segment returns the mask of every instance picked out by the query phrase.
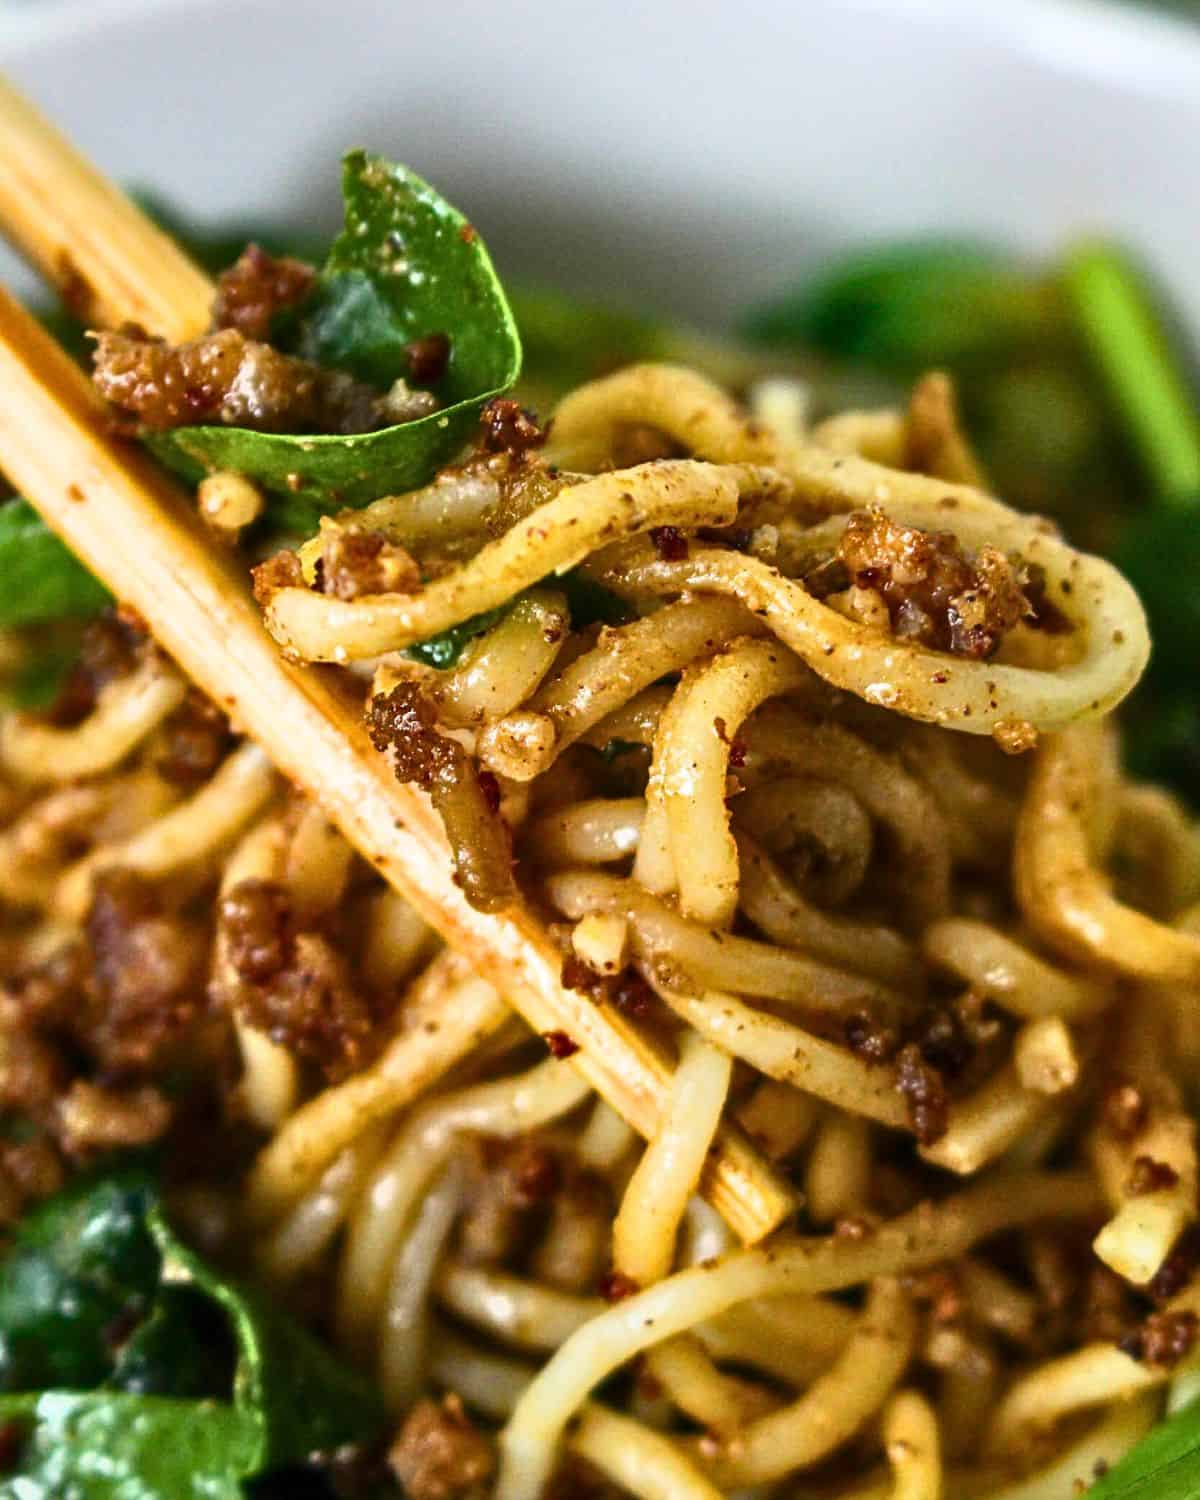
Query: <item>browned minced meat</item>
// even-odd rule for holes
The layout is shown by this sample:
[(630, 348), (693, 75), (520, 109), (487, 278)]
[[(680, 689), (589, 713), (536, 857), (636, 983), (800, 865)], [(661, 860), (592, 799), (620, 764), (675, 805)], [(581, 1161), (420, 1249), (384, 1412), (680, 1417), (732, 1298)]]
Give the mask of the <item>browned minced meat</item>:
[(405, 345), (405, 353), (408, 360), (410, 378), (417, 386), (434, 386), (446, 374), (451, 352), (451, 340), (445, 333), (436, 332)]
[(532, 413), (521, 407), (519, 402), (511, 398), (497, 397), (487, 403), (480, 416), (480, 444), (486, 452), (507, 452), (515, 456), (524, 456), (532, 449), (539, 447), (546, 441), (547, 431), (540, 427)]
[(338, 1079), (364, 1065), (375, 1021), (345, 960), (321, 932), (291, 931), (291, 916), (285, 890), (269, 881), (253, 879), (239, 883), (221, 899), (218, 912), (219, 929), (226, 941), (229, 958), (242, 983), (231, 1000), (248, 1023), (297, 1056), (316, 1063), (329, 1079)]
[(58, 1105), (60, 1145), (68, 1155), (77, 1158), (118, 1149), (144, 1146), (158, 1139), (166, 1130), (172, 1111), (167, 1101), (156, 1087), (146, 1084), (124, 1089), (100, 1086), (83, 1079), (76, 1079)]
[(510, 1141), (487, 1137), (476, 1139), (467, 1160), (466, 1206), (461, 1223), (458, 1252), (461, 1258), (476, 1265), (495, 1265), (508, 1261), (528, 1249), (545, 1218), (548, 1203), (563, 1184), (565, 1165), (557, 1153), (535, 1137), (529, 1136)]
[(1006, 633), (1031, 613), (1022, 587), (1023, 573), (999, 550), (985, 545), (972, 561), (952, 534), (928, 532), (892, 521), (879, 509), (852, 514), (839, 542), (837, 555), (856, 586), (877, 592), (886, 604), (894, 633), (954, 654), (981, 660), (994, 654)]
[(890, 1060), (899, 1048), (899, 1038), (896, 1032), (880, 1023), (863, 1011), (847, 1016), (843, 1029), (846, 1042), (851, 1051), (863, 1061), (873, 1064), (881, 1064)]
[(942, 1074), (927, 1062), (917, 1044), (909, 1043), (901, 1049), (896, 1058), (897, 1088), (905, 1101), (914, 1133), (921, 1145), (930, 1145), (944, 1135), (948, 1125), (948, 1102)]
[(668, 525), (651, 528), (649, 535), (659, 556), (665, 561), (679, 561), (687, 558), (689, 549), (686, 535), (680, 528)]
[(459, 1398), (451, 1392), (439, 1402), (426, 1398), (411, 1409), (389, 1451), (389, 1464), (410, 1500), (484, 1500), (495, 1468), (495, 1457), (490, 1439), (473, 1426)]
[(228, 719), (207, 696), (193, 687), (179, 709), (169, 717), (163, 729), (163, 750), (155, 766), (162, 777), (173, 784), (187, 788), (196, 788), (208, 780), (230, 748), (233, 740)]
[(1200, 1325), (1200, 1320), (1194, 1312), (1186, 1311), (1159, 1311), (1150, 1314), (1138, 1329), (1121, 1340), (1119, 1346), (1122, 1351), (1138, 1361), (1157, 1368), (1168, 1369), (1178, 1364), (1192, 1350)]
[(17, 1142), (0, 1142), (0, 1228), (20, 1218), (27, 1206), (53, 1194), (62, 1186), (66, 1174), (60, 1155), (45, 1134)]
[(421, 574), (419, 564), (402, 546), (390, 541), (383, 532), (376, 530), (361, 530), (350, 527), (331, 527), (325, 535), (322, 546), (320, 579), (322, 592), (342, 600), (351, 600), (361, 596), (388, 592), (415, 593), (421, 588)]
[(377, 751), (393, 751), (395, 772), (400, 782), (413, 782), (428, 792), (443, 821), (454, 859), (456, 879), (470, 903), (482, 910), (496, 910), (511, 904), (517, 896), (513, 875), (511, 833), (499, 812), (491, 804), (468, 752), (456, 741), (437, 732), (434, 709), (416, 682), (406, 681), (371, 699), (366, 716), (369, 735)]
[(271, 433), (363, 434), (435, 409), (431, 398), (417, 392), (411, 410), (398, 407), (392, 393), (383, 395), (344, 372), (325, 369), (277, 351), (268, 344), (246, 338), (237, 328), (226, 328), (174, 347), (139, 330), (98, 334), (93, 378), (102, 395), (145, 430), (158, 431), (199, 424), (222, 424)]
[(221, 899), (219, 907), (219, 923), (226, 942), (229, 960), (241, 978), (252, 983), (264, 983), (279, 973), (287, 962), (290, 907), (286, 892), (278, 883), (252, 877), (240, 882)]
[(1125, 1192), (1132, 1196), (1140, 1196), (1172, 1187), (1179, 1181), (1178, 1173), (1170, 1166), (1147, 1155), (1141, 1154), (1134, 1158), (1130, 1175), (1125, 1185)]
[(574, 952), (568, 952), (564, 957), (561, 969), (561, 982), (565, 987), (587, 996), (598, 1004), (611, 1004), (631, 1016), (644, 1017), (657, 1007), (657, 997), (651, 987), (637, 970), (630, 965), (615, 975), (604, 974), (593, 968)]
[(255, 599), (265, 609), (275, 594), (285, 588), (297, 587), (302, 588), (306, 586), (302, 565), (296, 552), (284, 550), (273, 555), (252, 569), (253, 591)]
[(1151, 1296), (1157, 1301), (1169, 1300), (1191, 1282), (1200, 1263), (1200, 1225), (1194, 1223), (1182, 1232), (1148, 1287)]
[(203, 995), (204, 938), (199, 928), (167, 912), (153, 883), (124, 868), (117, 867), (99, 872), (94, 879), (92, 904), (85, 924), (92, 961), (91, 981), (96, 993), (96, 1023), (90, 1037), (92, 1047), (106, 1069), (114, 1073), (143, 1072), (154, 1067), (196, 1018)]
[(128, 612), (110, 609), (88, 625), (83, 634), (77, 659), (47, 717), (55, 725), (66, 726), (80, 722), (94, 707), (101, 690), (112, 682), (130, 674), (140, 662), (145, 652), (154, 649), (141, 622)]
[(276, 313), (300, 305), (308, 297), (317, 277), (313, 267), (293, 257), (274, 257), (252, 242), (232, 266), (220, 273), (213, 308), (213, 325), (215, 329), (233, 328), (252, 340), (268, 340)]

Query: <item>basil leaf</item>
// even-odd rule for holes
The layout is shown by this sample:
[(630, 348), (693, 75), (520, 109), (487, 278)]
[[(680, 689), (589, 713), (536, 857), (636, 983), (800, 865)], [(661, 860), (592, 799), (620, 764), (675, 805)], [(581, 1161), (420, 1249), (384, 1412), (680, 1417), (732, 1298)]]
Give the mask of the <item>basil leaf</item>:
[(12, 1480), (0, 1485), (0, 1500), (61, 1500), (67, 1493), (81, 1500), (147, 1500), (244, 1495), (239, 1483), (282, 1465), (302, 1463), (313, 1453), (376, 1435), (385, 1415), (371, 1385), (342, 1364), (283, 1311), (219, 1272), (177, 1237), (165, 1217), (149, 1171), (133, 1166), (83, 1179), (45, 1204), (18, 1226), (14, 1246), (0, 1265), (0, 1372), (5, 1386), (25, 1393), (0, 1398), (0, 1422), (15, 1418), (32, 1426)]
[(0, 595), (0, 629), (14, 629), (66, 618), (82, 618), (97, 614), (111, 601), (107, 591), (45, 523), (35, 509), (24, 499), (13, 499), (0, 504), (0, 578), (4, 579)]
[(1200, 1492), (1200, 1397), (1154, 1428), (1122, 1459), (1086, 1491), (1089, 1500), (1194, 1500)]
[(289, 343), (296, 353), (385, 385), (408, 372), (406, 344), (437, 332), (450, 337), (449, 366), (435, 389), (444, 404), (431, 415), (371, 433), (351, 436), (266, 434), (230, 427), (187, 427), (149, 437), (149, 446), (163, 461), (194, 482), (206, 471), (231, 468), (292, 503), (303, 500), (324, 512), (419, 487), (470, 438), (484, 403), (513, 384), (520, 371), (521, 348), (516, 326), (482, 240), (465, 219), (421, 179), (403, 167), (359, 150), (344, 160), (345, 228), (333, 247)]
[(0, 1420), (29, 1421), (32, 1429), (18, 1461), (18, 1471), (0, 1482), (0, 1500), (169, 1500), (245, 1500), (240, 1478), (249, 1473), (259, 1437), (256, 1414), (213, 1401), (183, 1401), (109, 1393), (48, 1392), (38, 1396), (0, 1398)]
[(561, 576), (546, 581), (565, 593), (570, 611), (572, 628), (578, 630), (595, 623), (618, 625), (630, 622), (636, 613), (626, 600), (577, 569), (572, 569)]
[(163, 1257), (164, 1271), (174, 1285), (184, 1278), (222, 1307), (230, 1320), (239, 1355), (234, 1391), (235, 1404), (256, 1410), (263, 1420), (262, 1441), (254, 1472), (373, 1434), (383, 1425), (384, 1413), (371, 1384), (347, 1368), (310, 1334), (254, 1290), (222, 1276), (180, 1240), (168, 1224), (160, 1206), (153, 1207), (148, 1218), (149, 1229)]
[(1023, 343), (1044, 345), (1062, 320), (1055, 289), (1029, 276), (1011, 256), (988, 246), (970, 242), (932, 239), (887, 244), (845, 257), (791, 293), (753, 310), (744, 324), (748, 338), (777, 347), (800, 347), (908, 375)]
[(46, 1202), (17, 1226), (12, 1246), (0, 1264), (0, 1390), (31, 1390), (54, 1386), (85, 1388), (101, 1383), (113, 1370), (113, 1355), (108, 1336), (113, 1325), (146, 1312), (158, 1286), (160, 1256), (145, 1219), (153, 1195), (149, 1177), (137, 1168), (106, 1177), (86, 1177)]
[(403, 654), (411, 659), (440, 670), (446, 670), (456, 665), (469, 644), (496, 624), (511, 609), (511, 603), (490, 609), (448, 628), (437, 635), (407, 647)]

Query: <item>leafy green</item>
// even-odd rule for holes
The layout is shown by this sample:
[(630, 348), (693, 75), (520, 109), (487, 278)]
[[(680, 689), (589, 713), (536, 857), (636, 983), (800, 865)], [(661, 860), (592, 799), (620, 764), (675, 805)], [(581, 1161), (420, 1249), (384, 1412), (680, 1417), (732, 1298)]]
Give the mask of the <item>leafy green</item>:
[(456, 665), (469, 644), (487, 631), (507, 613), (512, 604), (506, 604), (488, 610), (467, 619), (424, 641), (418, 642), (406, 648), (404, 654), (411, 659), (440, 670), (448, 670)]
[(0, 504), (0, 611), (0, 629), (10, 630), (66, 618), (84, 618), (98, 613), (110, 600), (108, 593), (24, 499), (12, 499)]
[(1087, 1491), (1088, 1500), (1194, 1500), (1200, 1492), (1200, 1401), (1200, 1397), (1158, 1425)]
[(1195, 395), (1158, 307), (1156, 292), (1133, 261), (1118, 247), (1103, 243), (1081, 244), (1066, 257), (1061, 272), (1061, 284), (1111, 398), (1116, 415), (1124, 426), (1161, 504), (1194, 512), (1200, 491), (1200, 416)]
[(25, 1391), (56, 1386), (88, 1388), (108, 1379), (114, 1364), (107, 1335), (115, 1323), (147, 1311), (158, 1284), (160, 1254), (146, 1221), (153, 1193), (147, 1174), (134, 1169), (111, 1177), (84, 1177), (19, 1223), (0, 1275), (0, 1390)]
[(565, 593), (570, 611), (572, 628), (578, 630), (595, 623), (617, 625), (629, 622), (635, 613), (628, 603), (618, 595), (590, 578), (578, 569), (572, 569), (561, 576), (548, 581)]
[(14, 1246), (0, 1266), (0, 1342), (4, 1386), (17, 1393), (0, 1398), (0, 1422), (13, 1418), (30, 1425), (15, 1477), (0, 1485), (0, 1500), (58, 1500), (66, 1493), (84, 1500), (218, 1500), (243, 1495), (241, 1481), (305, 1459), (311, 1454), (374, 1435), (383, 1419), (374, 1390), (257, 1292), (221, 1274), (178, 1238), (167, 1221), (152, 1178), (145, 1168), (133, 1166), (84, 1179), (40, 1208), (19, 1226)]
[(520, 372), (521, 348), (515, 324), (483, 242), (467, 221), (418, 176), (377, 156), (355, 150), (344, 160), (345, 225), (287, 342), (297, 353), (323, 364), (347, 370), (382, 387), (409, 372), (408, 343), (439, 332), (449, 336), (451, 351), (446, 371), (434, 390), (444, 404), (429, 416), (367, 434), (300, 436), (258, 433), (232, 427), (185, 427), (149, 439), (153, 452), (191, 481), (216, 468), (237, 470), (293, 505), (305, 501), (320, 511), (364, 504), (382, 495), (420, 487), (467, 440), (486, 401), (511, 386)]
[(754, 341), (778, 347), (798, 347), (908, 375), (1025, 342), (1044, 345), (1061, 319), (1054, 290), (1033, 277), (1009, 254), (986, 245), (965, 241), (933, 239), (884, 244), (843, 258), (793, 291), (752, 311), (744, 331)]

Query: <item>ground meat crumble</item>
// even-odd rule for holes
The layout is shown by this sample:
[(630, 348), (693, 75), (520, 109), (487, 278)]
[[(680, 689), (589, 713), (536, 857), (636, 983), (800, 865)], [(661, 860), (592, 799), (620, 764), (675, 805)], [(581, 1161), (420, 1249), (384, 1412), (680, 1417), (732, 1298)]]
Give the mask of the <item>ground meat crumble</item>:
[(401, 546), (390, 541), (383, 532), (376, 530), (360, 530), (352, 526), (328, 528), (323, 534), (320, 575), (321, 592), (342, 600), (389, 592), (414, 593), (421, 588), (421, 572), (416, 560)]
[(239, 883), (220, 901), (218, 921), (231, 965), (241, 981), (230, 999), (244, 1019), (294, 1055), (315, 1063), (330, 1080), (340, 1079), (365, 1064), (375, 1018), (352, 977), (346, 960), (321, 932), (294, 930), (286, 892), (273, 882), (251, 879)]
[(951, 533), (928, 532), (892, 521), (879, 508), (852, 514), (839, 541), (837, 559), (854, 585), (877, 593), (886, 605), (894, 634), (948, 652), (978, 660), (993, 656), (1007, 632), (1032, 613), (1023, 589), (1024, 571), (994, 547), (983, 546), (972, 560)]
[(1195, 1343), (1200, 1321), (1192, 1311), (1159, 1311), (1149, 1315), (1139, 1327), (1120, 1341), (1119, 1348), (1133, 1359), (1151, 1366), (1164, 1369), (1171, 1369), (1189, 1354)]
[(485, 1500), (496, 1462), (491, 1441), (473, 1425), (457, 1395), (448, 1394), (439, 1402), (427, 1398), (417, 1403), (409, 1413), (388, 1453), (389, 1465), (411, 1500)]
[(234, 264), (219, 275), (213, 309), (213, 325), (216, 330), (234, 328), (251, 340), (269, 340), (273, 321), (278, 313), (298, 306), (306, 300), (315, 285), (316, 272), (310, 265), (290, 257), (274, 257), (252, 242)]

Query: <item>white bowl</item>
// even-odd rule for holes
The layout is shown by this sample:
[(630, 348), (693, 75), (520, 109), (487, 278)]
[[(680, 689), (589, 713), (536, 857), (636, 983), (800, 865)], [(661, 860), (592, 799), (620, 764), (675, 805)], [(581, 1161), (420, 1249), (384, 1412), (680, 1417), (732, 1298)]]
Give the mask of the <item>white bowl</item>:
[(203, 218), (247, 214), (333, 224), (337, 217), (337, 155), (352, 143), (393, 153), (435, 181), (482, 227), (505, 270), (717, 321), (786, 283), (814, 255), (863, 237), (933, 229), (983, 231), (1040, 252), (1085, 229), (1114, 231), (1142, 248), (1200, 327), (1200, 257), (1196, 252), (1200, 138), (1200, 29), (1143, 12), (1075, 0), (649, 0), (636, 5), (572, 0), (440, 0), (431, 6), (371, 0), (63, 0), (24, 5), (0, 2), (0, 63), (118, 179), (153, 186)]

